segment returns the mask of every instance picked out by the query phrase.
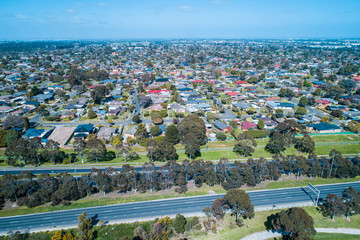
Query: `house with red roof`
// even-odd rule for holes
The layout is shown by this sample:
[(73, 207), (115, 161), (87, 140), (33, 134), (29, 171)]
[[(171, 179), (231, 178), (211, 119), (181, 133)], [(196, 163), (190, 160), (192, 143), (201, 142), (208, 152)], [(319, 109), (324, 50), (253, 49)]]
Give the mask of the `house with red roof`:
[(244, 81), (236, 81), (235, 84), (248, 84), (248, 82)]
[(316, 103), (320, 106), (318, 107), (324, 108), (330, 104), (331, 104), (331, 102), (327, 100), (323, 99), (319, 99), (321, 100), (316, 100)]
[(245, 121), (243, 122), (242, 123), (242, 127), (241, 125), (242, 130), (246, 131), (250, 129), (257, 129), (257, 124), (250, 122)]
[(240, 94), (239, 92), (227, 92), (225, 93), (233, 99), (237, 99)]

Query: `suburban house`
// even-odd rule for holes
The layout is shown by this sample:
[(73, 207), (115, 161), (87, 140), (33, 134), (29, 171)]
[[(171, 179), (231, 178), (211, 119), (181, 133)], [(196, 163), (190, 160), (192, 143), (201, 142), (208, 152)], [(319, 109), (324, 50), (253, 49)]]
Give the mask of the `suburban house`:
[(83, 138), (85, 139), (88, 135), (93, 133), (94, 128), (92, 124), (81, 124), (83, 125), (78, 125), (74, 131), (74, 138)]
[(97, 136), (100, 140), (101, 139), (109, 141), (111, 138), (112, 137), (116, 134), (117, 130), (116, 128), (102, 127), (101, 127), (97, 134)]
[(341, 128), (339, 126), (332, 124), (324, 122), (321, 122), (317, 124), (312, 124), (306, 125), (308, 130), (311, 131), (319, 133), (332, 133), (341, 132)]
[(75, 128), (76, 127), (56, 127), (53, 132), (52, 132), (48, 138), (48, 140), (52, 140), (59, 143), (61, 147), (67, 144), (74, 132)]
[(219, 131), (226, 132), (231, 132), (232, 128), (233, 127), (229, 126), (223, 122), (218, 120), (215, 120), (213, 123), (215, 128), (219, 130)]
[(242, 122), (241, 126), (242, 130), (246, 131), (250, 129), (257, 129), (257, 125), (256, 123), (244, 121), (245, 122)]
[(272, 129), (276, 127), (277, 126), (277, 122), (273, 121), (271, 118), (267, 117), (263, 117), (259, 119), (262, 119), (264, 122), (265, 126), (264, 128), (268, 129)]

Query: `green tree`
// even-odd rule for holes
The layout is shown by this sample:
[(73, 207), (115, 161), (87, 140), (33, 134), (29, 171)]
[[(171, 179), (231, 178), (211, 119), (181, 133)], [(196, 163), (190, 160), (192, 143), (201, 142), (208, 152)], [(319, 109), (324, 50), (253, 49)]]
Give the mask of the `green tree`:
[(26, 165), (28, 157), (29, 157), (28, 145), (28, 141), (22, 138), (18, 138), (20, 139), (16, 139), (9, 144), (6, 149), (5, 152), (5, 156), (8, 158), (7, 161), (8, 164), (14, 166), (16, 165), (16, 161), (18, 161), (20, 167), (21, 166)]
[(137, 129), (135, 133), (135, 136), (139, 143), (140, 142), (141, 142), (145, 140), (148, 136), (148, 134), (144, 124), (140, 123), (141, 124), (137, 124)]
[(221, 141), (225, 141), (226, 139), (226, 134), (222, 132), (218, 132), (217, 134), (216, 132), (216, 138)]
[(91, 106), (88, 110), (87, 115), (88, 119), (93, 119), (97, 117), (97, 114), (94, 112), (92, 107)]
[(103, 142), (99, 139), (91, 139), (86, 142), (86, 151), (88, 159), (89, 160), (91, 161), (95, 159), (96, 161), (97, 164), (98, 162), (98, 160), (104, 158), (106, 155), (107, 150)]
[(84, 156), (86, 149), (86, 144), (83, 139), (79, 138), (75, 138), (73, 146), (74, 150), (77, 154), (80, 158), (82, 162), (83, 165), (84, 163)]
[(316, 96), (320, 96), (321, 94), (321, 90), (322, 89), (318, 88), (314, 91), (313, 95)]
[(157, 125), (156, 125), (152, 127), (151, 126), (150, 132), (152, 136), (159, 136), (162, 132), (161, 128)]
[(307, 111), (305, 107), (301, 107), (297, 108), (297, 109), (295, 113), (295, 115), (300, 116), (304, 115), (308, 112)]
[(175, 144), (179, 143), (179, 136), (178, 129), (174, 124), (170, 124), (170, 125), (166, 127), (165, 132), (165, 141), (172, 142), (170, 143)]
[(0, 129), (0, 147), (6, 147), (6, 143), (5, 138), (7, 131), (6, 131), (2, 129)]
[(33, 86), (28, 94), (28, 95), (30, 98), (39, 94), (42, 94), (43, 92), (42, 90), (35, 86)]
[(350, 188), (345, 189), (342, 193), (343, 198), (342, 198), (344, 202), (347, 207), (346, 216), (347, 217), (351, 214), (360, 214), (360, 193), (356, 191), (353, 187), (348, 187)]
[(311, 239), (311, 236), (315, 235), (316, 231), (314, 228), (314, 222), (311, 216), (302, 208), (294, 207), (287, 210), (283, 210), (275, 214), (269, 215), (265, 224), (267, 230), (271, 230), (280, 232), (283, 236), (288, 238), (285, 239)]
[(239, 155), (247, 157), (252, 155), (251, 154), (256, 150), (254, 149), (257, 145), (257, 144), (254, 138), (254, 137), (251, 136), (244, 133), (240, 133), (236, 139), (237, 141), (232, 151)]
[(238, 123), (234, 120), (233, 120), (229, 122), (229, 124), (232, 128), (233, 129), (237, 129), (238, 127)]
[(206, 127), (204, 121), (196, 115), (192, 114), (187, 116), (178, 124), (179, 137), (181, 141), (185, 147), (185, 152), (190, 158), (196, 157), (201, 155), (200, 152), (200, 146), (205, 145), (207, 140), (206, 131)]
[(93, 228), (93, 223), (92, 218), (87, 218), (86, 212), (84, 212), (77, 218), (79, 219), (78, 228), (78, 234), (79, 240), (91, 240), (95, 238), (95, 232)]
[(7, 146), (11, 145), (13, 141), (19, 138), (20, 136), (19, 132), (15, 130), (11, 129), (11, 130), (6, 131), (6, 134), (4, 138)]
[(242, 224), (242, 220), (238, 219), (240, 215), (243, 219), (250, 218), (250, 219), (254, 217), (254, 208), (253, 204), (252, 204), (249, 196), (245, 191), (238, 189), (231, 189), (231, 190), (227, 192), (224, 196), (224, 200), (229, 206), (232, 211), (232, 214), (236, 216), (236, 221), (240, 227)]
[(24, 129), (27, 130), (30, 128), (30, 123), (28, 118), (26, 117), (24, 117)]
[(301, 97), (299, 101), (299, 105), (300, 107), (304, 107), (308, 105), (308, 99), (304, 96), (302, 97)]
[(360, 131), (360, 123), (356, 121), (351, 121), (347, 124), (347, 128), (352, 132), (356, 133)]
[(335, 194), (328, 194), (325, 199), (324, 203), (321, 205), (321, 209), (322, 209), (324, 215), (329, 216), (330, 216), (333, 221), (335, 216), (345, 215), (347, 211), (347, 207), (343, 201)]
[(265, 125), (263, 120), (261, 119), (259, 119), (257, 126), (261, 131), (263, 129)]
[(247, 109), (246, 112), (251, 115), (255, 114), (256, 112), (257, 114), (257, 110), (253, 107), (251, 107)]
[(311, 139), (310, 135), (306, 134), (303, 135), (305, 136), (301, 139), (295, 139), (295, 143), (294, 144), (295, 148), (301, 152), (308, 153), (313, 153), (315, 150), (315, 142)]
[(138, 124), (142, 121), (141, 120), (139, 115), (134, 115), (132, 119), (133, 122), (137, 124)]
[(185, 232), (186, 223), (187, 223), (186, 219), (183, 215), (179, 214), (178, 213), (173, 221), (173, 226), (176, 233), (181, 234)]

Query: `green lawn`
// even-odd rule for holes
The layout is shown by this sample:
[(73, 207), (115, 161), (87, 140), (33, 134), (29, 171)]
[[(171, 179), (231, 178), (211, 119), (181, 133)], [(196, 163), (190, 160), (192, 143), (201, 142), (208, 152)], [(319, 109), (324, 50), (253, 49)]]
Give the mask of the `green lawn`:
[(360, 240), (360, 235), (343, 234), (325, 233), (317, 233), (314, 237), (313, 239), (316, 240), (342, 240), (347, 239), (356, 240)]
[[(266, 211), (256, 212), (254, 219), (248, 219), (244, 220), (245, 226), (240, 228), (236, 227), (233, 229), (226, 227), (218, 232), (217, 234), (208, 233), (207, 235), (203, 234), (199, 236), (195, 236), (189, 239), (210, 240), (215, 240), (220, 239), (225, 240), (240, 239), (244, 237), (253, 233), (262, 231), (266, 230), (264, 224), (268, 215), (281, 211), (279, 210), (270, 210)], [(315, 207), (305, 207), (304, 209), (313, 217), (315, 224), (315, 228), (340, 228), (344, 227), (349, 228), (360, 228), (360, 215), (350, 217), (351, 221), (352, 222), (348, 222), (345, 217), (336, 217), (334, 222), (329, 218), (325, 217), (317, 211)], [(350, 235), (334, 234), (334, 238), (333, 238), (333, 234), (324, 234), (320, 233), (316, 239), (324, 239), (325, 235), (329, 239), (344, 239), (345, 238), (339, 238), (345, 236), (354, 237)], [(227, 215), (224, 220), (224, 223), (228, 226), (230, 221), (234, 221), (234, 217)], [(353, 239), (360, 239), (360, 235), (358, 235), (358, 238), (350, 238)]]

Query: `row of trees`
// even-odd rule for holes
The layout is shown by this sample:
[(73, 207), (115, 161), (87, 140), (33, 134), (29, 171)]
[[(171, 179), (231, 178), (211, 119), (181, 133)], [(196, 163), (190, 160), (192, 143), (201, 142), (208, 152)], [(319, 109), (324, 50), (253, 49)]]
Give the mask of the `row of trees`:
[[(76, 158), (74, 154), (67, 154), (60, 149), (60, 144), (52, 140), (47, 140), (44, 145), (40, 137), (36, 137), (29, 140), (22, 138), (15, 138), (7, 147), (5, 151), (5, 155), (7, 158), (7, 164), (14, 166), (23, 166), (28, 164), (39, 165), (48, 162), (53, 164), (68, 163)], [(99, 139), (94, 138), (86, 141), (86, 142), (81, 139), (75, 139), (75, 151), (82, 161), (83, 164), (85, 155), (89, 161), (94, 161), (98, 162), (98, 160), (107, 158), (108, 157), (113, 158), (116, 156), (107, 156), (109, 155), (103, 142)], [(15, 130), (9, 130), (10, 132)]]
[(294, 174), (298, 177), (304, 175), (311, 177), (330, 177), (341, 178), (354, 177), (360, 175), (360, 158), (356, 157), (351, 159), (342, 157), (340, 152), (332, 150), (329, 156), (319, 158), (311, 153), (307, 159), (303, 156), (275, 156), (271, 162), (261, 158), (256, 160), (250, 159), (246, 162), (236, 162), (232, 164), (223, 158), (217, 165), (210, 161), (196, 160), (192, 161), (186, 160), (181, 164), (174, 161), (169, 161), (161, 167), (156, 167), (152, 162), (143, 164), (141, 171), (136, 171), (134, 167), (125, 164), (119, 173), (110, 167), (105, 172), (95, 169), (89, 174), (76, 178), (64, 173), (55, 177), (44, 174), (40, 176), (35, 180), (33, 174), (25, 172), (18, 176), (5, 174), (0, 183), (0, 196), (5, 200), (17, 201), (22, 198), (22, 203), (32, 207), (48, 202), (56, 205), (62, 202), (66, 203), (101, 191), (105, 194), (116, 190), (119, 194), (131, 191), (143, 193), (147, 191), (158, 191), (173, 188), (180, 193), (187, 191), (187, 182), (192, 181), (197, 188), (205, 184), (209, 186), (220, 185), (227, 190), (240, 188), (244, 185), (253, 186), (267, 180), (278, 180), (282, 174)]

